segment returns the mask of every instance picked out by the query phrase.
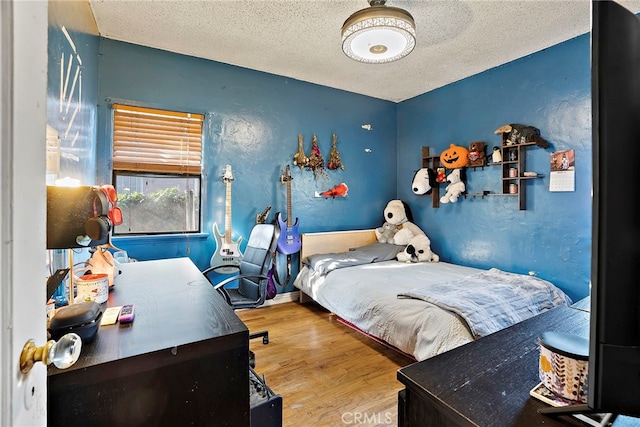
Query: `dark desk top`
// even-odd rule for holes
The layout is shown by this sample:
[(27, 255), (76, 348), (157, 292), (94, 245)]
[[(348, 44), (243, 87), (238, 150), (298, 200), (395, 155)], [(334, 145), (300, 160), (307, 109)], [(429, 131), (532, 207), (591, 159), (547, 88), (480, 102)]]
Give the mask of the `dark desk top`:
[[(529, 396), (529, 392), (538, 382), (539, 350), (538, 338), (543, 331), (559, 331), (589, 337), (589, 313), (569, 307), (558, 307), (531, 319), (421, 362), (415, 363), (398, 371), (398, 380), (410, 390), (419, 394), (443, 411), (454, 416), (461, 425), (501, 426), (565, 425), (551, 418), (537, 413), (537, 409), (548, 406)], [(569, 421), (563, 417), (561, 421)]]
[[(48, 372), (50, 377), (148, 353), (159, 352), (156, 364), (170, 363), (164, 359), (189, 351), (190, 356), (196, 357), (203, 352), (212, 352), (211, 345), (208, 340), (221, 337), (236, 338), (240, 342), (248, 340), (248, 329), (215, 290), (189, 258), (176, 258), (153, 261), (135, 262), (122, 265), (122, 274), (116, 278), (115, 283), (109, 294), (108, 301), (102, 305), (103, 312), (107, 307), (135, 304), (135, 321), (131, 324), (101, 326), (93, 342), (84, 345), (79, 359), (71, 368), (60, 370), (50, 366)], [(118, 375), (130, 374), (124, 369)]]

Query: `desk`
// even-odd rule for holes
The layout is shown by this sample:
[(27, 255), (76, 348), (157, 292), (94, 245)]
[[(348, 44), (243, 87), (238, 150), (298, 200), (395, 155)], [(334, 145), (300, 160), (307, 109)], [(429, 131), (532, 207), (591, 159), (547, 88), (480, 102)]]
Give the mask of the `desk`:
[(48, 426), (89, 425), (93, 426), (190, 425), (249, 426), (249, 392), (248, 329), (187, 257), (125, 264), (103, 308), (135, 303), (135, 321), (129, 325), (101, 326), (93, 342), (84, 345), (79, 360), (70, 368), (62, 371), (50, 366), (48, 372)]
[(406, 386), (399, 394), (399, 426), (537, 426), (583, 425), (574, 418), (565, 416), (554, 418), (539, 414), (537, 410), (548, 405), (530, 397), (529, 392), (539, 382), (538, 373), (539, 347), (538, 338), (542, 332), (554, 330), (588, 337), (589, 333), (589, 312), (567, 307), (557, 307), (547, 312), (480, 339), (424, 361), (413, 364), (398, 371), (398, 380)]

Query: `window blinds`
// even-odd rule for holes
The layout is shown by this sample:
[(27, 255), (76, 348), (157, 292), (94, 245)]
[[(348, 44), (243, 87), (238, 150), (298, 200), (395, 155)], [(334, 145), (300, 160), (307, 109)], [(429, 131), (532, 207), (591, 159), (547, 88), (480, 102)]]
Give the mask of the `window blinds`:
[(201, 175), (202, 145), (202, 128), (204, 116), (200, 114), (186, 113), (114, 104), (113, 109), (114, 118), (113, 141), (113, 169), (123, 171), (182, 174)]

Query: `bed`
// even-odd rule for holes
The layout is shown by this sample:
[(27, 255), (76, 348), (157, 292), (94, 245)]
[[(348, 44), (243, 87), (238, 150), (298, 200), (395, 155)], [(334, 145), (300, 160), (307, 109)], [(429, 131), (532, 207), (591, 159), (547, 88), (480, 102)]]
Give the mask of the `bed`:
[(566, 294), (549, 282), (525, 275), (519, 275), (494, 269), (484, 270), (442, 262), (434, 263), (403, 263), (395, 260), (393, 254), (402, 248), (378, 243), (373, 229), (303, 234), (300, 270), (293, 284), (299, 289), (301, 302), (312, 300), (334, 314), (345, 323), (419, 361), (427, 359), (560, 305), (567, 305), (572, 302)]

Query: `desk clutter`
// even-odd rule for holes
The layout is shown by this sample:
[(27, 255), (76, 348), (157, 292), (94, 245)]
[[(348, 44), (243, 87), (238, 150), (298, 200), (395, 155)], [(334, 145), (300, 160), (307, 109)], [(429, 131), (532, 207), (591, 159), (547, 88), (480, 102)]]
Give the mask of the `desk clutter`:
[(102, 312), (99, 304), (94, 301), (90, 301), (66, 306), (58, 309), (49, 324), (48, 331), (52, 340), (57, 340), (67, 333), (74, 333), (78, 334), (84, 343), (92, 342), (98, 330), (102, 316)]
[(210, 425), (249, 426), (249, 389), (248, 332), (246, 327), (190, 259), (181, 258), (125, 263), (114, 287), (109, 293), (108, 301), (101, 305), (104, 311), (109, 308), (135, 304), (135, 319), (132, 324), (100, 326), (94, 340), (83, 348), (75, 365), (63, 370), (48, 366), (47, 426), (90, 425), (94, 427), (112, 427), (116, 425)]
[(588, 339), (571, 334), (552, 331), (548, 331), (541, 334), (540, 339), (539, 377), (543, 385), (554, 394), (561, 398), (578, 403), (587, 403), (587, 380), (589, 345)]
[(275, 394), (268, 386), (265, 381), (264, 377), (259, 377), (255, 370), (250, 365), (249, 372), (250, 415), (251, 427), (282, 427), (282, 396)]

